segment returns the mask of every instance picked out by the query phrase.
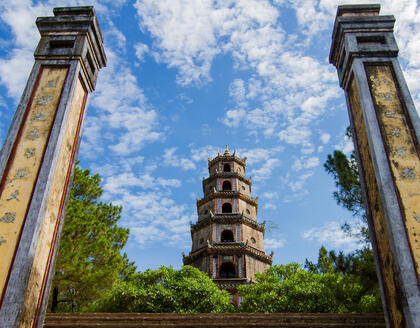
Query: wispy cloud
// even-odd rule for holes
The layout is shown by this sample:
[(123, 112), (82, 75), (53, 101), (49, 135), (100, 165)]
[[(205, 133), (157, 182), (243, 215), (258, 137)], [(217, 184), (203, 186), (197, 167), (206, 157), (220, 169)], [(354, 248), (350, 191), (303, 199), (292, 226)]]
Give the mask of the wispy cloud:
[(348, 236), (341, 228), (339, 222), (332, 221), (320, 227), (315, 227), (307, 230), (302, 233), (302, 238), (310, 241), (314, 241), (327, 247), (332, 248), (342, 249), (346, 251), (350, 251), (356, 249), (362, 245), (358, 239), (353, 237)]
[(165, 149), (163, 156), (163, 164), (167, 166), (178, 167), (184, 170), (189, 170), (194, 169), (197, 167), (196, 166), (192, 160), (188, 158), (180, 157), (177, 155), (175, 153), (177, 149), (176, 147), (171, 147), (173, 148)]
[(270, 238), (265, 238), (264, 241), (264, 245), (266, 250), (273, 250), (281, 248), (285, 246), (286, 242), (287, 241), (283, 238), (276, 238), (278, 239)]

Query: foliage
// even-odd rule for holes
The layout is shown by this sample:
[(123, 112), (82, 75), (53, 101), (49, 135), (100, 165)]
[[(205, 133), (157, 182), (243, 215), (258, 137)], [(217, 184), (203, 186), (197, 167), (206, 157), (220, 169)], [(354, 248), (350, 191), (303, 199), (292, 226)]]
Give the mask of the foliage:
[(335, 185), (339, 189), (333, 193), (334, 197), (339, 205), (341, 205), (353, 213), (354, 216), (360, 216), (364, 214), (363, 200), (362, 198), (361, 185), (359, 179), (358, 169), (354, 151), (349, 158), (342, 152), (336, 149), (333, 154), (334, 155), (329, 154), (327, 160), (324, 164), (324, 167), (327, 172), (332, 175), (335, 181)]
[(98, 200), (102, 193), (99, 174), (91, 175), (88, 169), (82, 170), (76, 165), (65, 221), (63, 227), (56, 267), (56, 271), (52, 286), (51, 311), (70, 311), (74, 312), (81, 311), (86, 305), (100, 297), (105, 290), (111, 287), (118, 278), (126, 272), (126, 275), (135, 270), (133, 264), (129, 262), (126, 256), (121, 256), (120, 252), (128, 238), (129, 230), (117, 226), (122, 209), (120, 206), (115, 206), (110, 203), (103, 203)]
[(306, 259), (305, 267), (310, 271), (316, 273), (338, 273), (342, 275), (349, 275), (359, 282), (362, 288), (363, 293), (367, 293), (375, 295), (379, 295), (379, 289), (374, 258), (372, 250), (368, 246), (346, 255), (341, 251), (338, 254), (334, 251), (328, 252), (324, 246), (319, 249), (318, 263), (314, 264)]
[(120, 281), (98, 301), (93, 304), (90, 308), (91, 311), (100, 312), (146, 312), (153, 313), (166, 312), (189, 313), (229, 312), (233, 311), (233, 307), (228, 292), (219, 289), (217, 285), (203, 272), (191, 266), (184, 266), (179, 270), (175, 270), (171, 267), (161, 267), (156, 270), (148, 270), (141, 272), (135, 274), (130, 281)]
[(364, 293), (364, 289), (360, 282), (351, 275), (344, 275), (337, 273), (319, 273), (304, 270), (298, 263), (291, 263), (287, 265), (275, 265), (270, 268), (261, 274), (256, 274), (256, 284), (250, 285), (244, 285), (239, 288), (239, 293), (244, 299), (240, 306), (240, 311), (247, 312), (331, 312), (337, 313), (354, 312), (382, 312), (380, 300), (376, 294), (370, 293)]
[[(329, 154), (324, 165), (325, 171), (333, 176), (337, 190), (332, 193), (338, 204), (350, 211), (355, 217), (359, 217), (360, 221), (357, 223), (345, 223), (341, 228), (350, 236), (355, 237), (366, 244), (368, 244), (370, 240), (367, 225), (363, 200), (361, 184), (359, 179), (359, 175), (355, 151), (352, 152), (349, 158), (341, 151), (335, 150), (333, 155)], [(348, 126), (346, 134), (349, 139), (352, 135), (352, 131)]]

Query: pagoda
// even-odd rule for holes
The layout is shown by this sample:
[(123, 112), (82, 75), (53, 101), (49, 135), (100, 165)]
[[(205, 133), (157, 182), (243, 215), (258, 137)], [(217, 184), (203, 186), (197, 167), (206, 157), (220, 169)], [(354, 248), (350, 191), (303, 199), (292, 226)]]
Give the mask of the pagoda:
[(207, 273), (220, 288), (228, 291), (232, 294), (233, 303), (237, 305), (240, 297), (236, 294), (239, 285), (254, 283), (255, 272), (264, 272), (272, 263), (272, 255), (267, 255), (264, 250), (264, 241), (265, 221), (261, 224), (257, 220), (258, 198), (251, 198), (251, 179), (245, 177), (246, 159), (237, 157), (234, 151), (231, 155), (227, 146), (224, 155), (218, 153), (217, 157), (208, 160), (209, 177), (202, 180), (204, 197), (197, 200), (197, 209), (198, 219), (195, 224), (191, 223), (192, 249), (188, 256), (183, 256), (183, 265), (191, 265)]

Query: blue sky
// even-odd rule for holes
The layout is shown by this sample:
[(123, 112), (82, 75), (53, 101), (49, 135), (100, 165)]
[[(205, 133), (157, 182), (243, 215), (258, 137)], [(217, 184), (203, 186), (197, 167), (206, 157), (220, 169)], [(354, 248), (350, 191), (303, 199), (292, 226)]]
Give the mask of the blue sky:
[[(109, 66), (100, 72), (96, 91), (91, 95), (79, 156), (81, 166), (101, 175), (104, 189), (103, 200), (123, 205), (122, 225), (131, 229), (130, 238), (125, 250), (140, 270), (168, 265), (178, 268), (182, 262), (181, 252), (188, 253), (191, 247), (189, 221), (196, 221), (195, 199), (202, 196), (201, 178), (207, 176), (207, 157), (213, 157), (228, 144), (240, 157), (247, 156), (247, 175), (253, 178), (253, 196), (259, 196), (259, 221), (267, 220), (266, 251), (274, 251), (274, 263), (304, 262), (305, 258), (316, 260), (318, 249), (323, 244), (329, 249), (351, 251), (357, 247), (357, 241), (345, 236), (340, 229), (340, 224), (352, 219), (350, 214), (336, 205), (332, 195), (334, 184), (323, 168), (327, 155), (337, 148), (349, 154), (353, 145), (344, 135), (348, 120), (343, 91), (338, 86), (335, 68), (328, 63), (331, 35), (337, 5), (344, 3), (367, 3), (367, 1), (299, 0), (220, 0), (54, 1), (0, 0), (0, 138), (3, 142), (33, 62), (33, 52), (40, 37), (34, 23), (37, 16), (51, 16), (53, 6), (94, 5), (104, 37)], [(381, 14), (393, 14), (397, 17), (396, 35), (400, 50), (400, 61), (417, 107), (420, 99), (420, 10), (416, 0), (382, 1)]]

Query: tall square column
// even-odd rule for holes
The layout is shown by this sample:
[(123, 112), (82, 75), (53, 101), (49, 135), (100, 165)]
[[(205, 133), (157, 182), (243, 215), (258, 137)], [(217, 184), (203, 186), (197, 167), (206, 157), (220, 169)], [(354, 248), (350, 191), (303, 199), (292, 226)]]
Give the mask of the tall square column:
[(393, 15), (385, 16), (379, 15), (380, 5), (347, 5), (338, 7), (332, 39), (330, 62), (337, 68), (340, 84), (345, 92), (364, 195), (366, 211), (376, 263), (387, 327), (420, 327), (420, 150), (419, 146), (420, 130), (420, 121), (398, 62), (398, 50), (393, 33), (395, 19)]
[(42, 327), (44, 311), (46, 307), (59, 239), (72, 179), (75, 161), (78, 151), (88, 95), (94, 90), (99, 69), (106, 65), (106, 56), (102, 45), (103, 40), (93, 7), (54, 8), (54, 17), (39, 17), (36, 23), (42, 37), (35, 52), (35, 62), (14, 117), (0, 156), (0, 327)]

